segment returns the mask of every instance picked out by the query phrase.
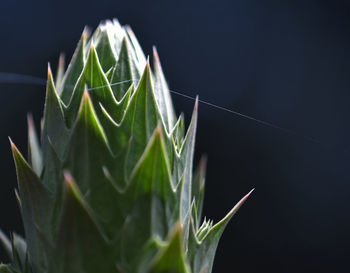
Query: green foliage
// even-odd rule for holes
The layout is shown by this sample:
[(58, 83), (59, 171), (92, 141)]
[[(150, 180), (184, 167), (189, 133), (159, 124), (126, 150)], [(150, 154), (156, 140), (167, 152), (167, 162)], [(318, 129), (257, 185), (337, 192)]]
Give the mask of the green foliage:
[(248, 196), (244, 197), (223, 220), (214, 225), (205, 219), (201, 225), (206, 162), (202, 160), (196, 172), (192, 175), (198, 102), (196, 102), (189, 127), (185, 135), (183, 116), (176, 118), (168, 87), (155, 48), (152, 71), (130, 27), (123, 27), (115, 20), (102, 23), (90, 38), (88, 30), (84, 31), (71, 61), (66, 71), (61, 56), (55, 83), (49, 66), (44, 114), (41, 131), (41, 142), (37, 137), (32, 119), (28, 116), (28, 136), (29, 147), (28, 163), (11, 141), (11, 146), (17, 171), (20, 204), (25, 230), (26, 241), (14, 233), (10, 241), (0, 232), (0, 240), (13, 260), (12, 265), (0, 265), (0, 273), (30, 272), (37, 273), (94, 273), (98, 272), (173, 273), (211, 273), (215, 251), (220, 237), (227, 223)]

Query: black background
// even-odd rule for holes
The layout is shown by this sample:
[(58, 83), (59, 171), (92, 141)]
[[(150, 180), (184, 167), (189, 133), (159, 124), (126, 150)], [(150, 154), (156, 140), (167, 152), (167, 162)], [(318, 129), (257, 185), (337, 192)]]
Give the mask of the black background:
[[(205, 214), (217, 222), (246, 193), (255, 186), (255, 192), (226, 229), (219, 246), (213, 272), (350, 272), (348, 263), (350, 236), (350, 145), (349, 141), (350, 133), (350, 4), (346, 1), (274, 1), (270, 0), (166, 1), (112, 1), (108, 0), (90, 1), (17, 1), (2, 0), (0, 4), (0, 71), (46, 77), (47, 61), (55, 68), (60, 51), (64, 51), (70, 58), (85, 24), (95, 28), (102, 19), (117, 17), (122, 24), (131, 24), (146, 54), (151, 54), (151, 45), (156, 44), (171, 89), (193, 96), (199, 94), (202, 99), (297, 132), (292, 134), (200, 104), (197, 139), (197, 160), (202, 152), (209, 156), (205, 208)], [(22, 151), (26, 151), (26, 112), (33, 112), (37, 127), (43, 110), (44, 88), (39, 86), (0, 83), (0, 157), (0, 227), (8, 233), (13, 230), (22, 233), (22, 226), (13, 190), (16, 184), (15, 173), (7, 137), (9, 134)], [(173, 96), (178, 113), (183, 111), (189, 119), (193, 104), (189, 99)], [(4, 252), (0, 252), (0, 261), (7, 261)]]

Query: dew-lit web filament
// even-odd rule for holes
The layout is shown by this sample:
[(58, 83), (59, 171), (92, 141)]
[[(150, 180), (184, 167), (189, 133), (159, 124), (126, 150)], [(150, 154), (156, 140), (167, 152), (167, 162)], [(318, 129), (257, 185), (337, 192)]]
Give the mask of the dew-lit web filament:
[[(294, 136), (299, 137), (311, 142), (325, 146), (322, 142), (314, 138), (283, 127), (274, 124), (263, 120), (259, 119), (253, 117), (231, 109), (226, 108), (204, 100), (198, 99), (198, 102), (216, 109), (230, 113), (237, 116), (254, 122), (280, 131)], [(39, 85), (46, 85), (46, 80), (42, 78), (33, 76), (13, 73), (0, 72), (0, 83), (22, 84)], [(137, 82), (139, 79), (131, 79), (129, 80), (125, 80), (107, 85), (100, 86), (86, 89), (89, 91), (92, 91), (107, 87), (120, 85), (126, 83), (133, 82)], [(196, 100), (196, 98), (174, 90), (170, 90), (168, 91), (174, 94), (192, 100)]]

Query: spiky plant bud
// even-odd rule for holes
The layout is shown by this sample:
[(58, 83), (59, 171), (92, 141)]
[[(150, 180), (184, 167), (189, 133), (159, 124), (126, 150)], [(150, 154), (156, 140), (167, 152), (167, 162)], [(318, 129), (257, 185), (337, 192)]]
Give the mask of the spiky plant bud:
[(20, 204), (25, 231), (25, 240), (13, 233), (11, 242), (0, 232), (0, 238), (13, 260), (12, 265), (0, 265), (0, 272), (67, 273), (166, 273), (211, 273), (214, 256), (219, 239), (227, 223), (248, 196), (244, 197), (229, 213), (226, 217), (215, 225), (210, 221), (201, 222), (201, 216), (204, 188), (205, 162), (201, 163), (193, 177), (192, 170), (198, 102), (196, 102), (189, 127), (185, 135), (183, 117), (176, 118), (167, 84), (164, 77), (157, 53), (154, 48), (154, 68), (152, 72), (150, 65), (130, 28), (122, 26), (116, 20), (103, 22), (91, 37), (84, 31), (68, 68), (64, 72), (64, 62), (61, 56), (56, 81), (48, 68), (46, 99), (41, 131), (41, 142), (37, 138), (32, 120), (28, 117), (29, 137), (29, 153), (27, 162), (11, 141), (11, 146), (17, 171)]

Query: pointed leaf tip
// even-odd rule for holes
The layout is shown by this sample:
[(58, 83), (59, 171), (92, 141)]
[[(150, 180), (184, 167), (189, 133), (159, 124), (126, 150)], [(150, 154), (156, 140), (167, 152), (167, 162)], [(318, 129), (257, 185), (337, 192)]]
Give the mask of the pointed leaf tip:
[[(247, 193), (244, 197), (240, 199), (240, 201), (236, 203), (236, 204), (226, 216), (220, 221), (216, 224), (214, 225), (212, 229), (220, 228), (220, 227), (224, 228), (225, 226), (228, 222), (236, 213), (239, 209), (244, 203), (248, 198), (252, 192), (253, 192), (255, 188), (252, 189), (252, 190)], [(221, 230), (223, 231), (223, 229)]]
[(8, 139), (10, 143), (11, 147), (12, 150), (13, 146), (15, 146), (10, 136), (8, 136)]
[(27, 113), (27, 121), (28, 129), (31, 130), (34, 128), (34, 123), (32, 113)]
[(90, 99), (89, 88), (88, 90), (87, 86), (85, 86), (83, 94), (83, 99), (85, 100), (89, 100), (90, 102), (91, 97)]
[(17, 189), (14, 189), (16, 199), (20, 208), (22, 208), (21, 200), (18, 192)]
[[(78, 186), (77, 185), (75, 180), (72, 175), (70, 171), (66, 170), (63, 171), (64, 190), (66, 198), (66, 203), (72, 202), (78, 204), (86, 209), (84, 199), (83, 201), (82, 195)], [(70, 206), (72, 205), (71, 203)]]
[(83, 39), (87, 39), (88, 38), (90, 34), (90, 30), (88, 26), (85, 26), (83, 30), (82, 35), (81, 35)]
[(70, 171), (66, 170), (64, 170), (63, 173), (64, 185), (66, 193), (69, 193), (69, 196), (74, 196), (75, 201), (76, 200), (79, 200), (79, 203), (85, 206), (85, 204), (82, 198), (82, 196), (79, 188), (77, 184)]
[(42, 169), (43, 166), (42, 161), (42, 153), (41, 151), (39, 139), (38, 139), (34, 124), (34, 121), (31, 113), (28, 113), (27, 116), (28, 136), (28, 161), (37, 175), (40, 176)]
[(237, 205), (241, 206), (248, 198), (255, 189), (254, 187), (253, 189), (248, 192), (237, 204)]
[(154, 133), (156, 137), (161, 137), (162, 135), (162, 129), (160, 124), (159, 123), (155, 129), (155, 132)]
[(195, 101), (194, 110), (195, 111), (197, 112), (198, 110), (199, 96), (200, 95), (196, 95)]
[(150, 71), (150, 59), (148, 54), (147, 57), (146, 61), (145, 72), (146, 70), (148, 74)]
[(52, 78), (52, 72), (50, 63), (48, 63), (48, 70), (47, 75), (48, 79), (51, 78)]
[(153, 52), (153, 56), (156, 63), (157, 62), (158, 64), (159, 60), (159, 56), (155, 45), (154, 44), (152, 48)]
[[(77, 268), (84, 272), (114, 272), (112, 260), (112, 251), (107, 244), (102, 232), (98, 227), (90, 209), (83, 197), (78, 187), (74, 181), (68, 170), (64, 170), (64, 196), (62, 216), (58, 229), (57, 242), (53, 255), (54, 262), (50, 264), (49, 272), (76, 272)], [(104, 253), (104, 263), (101, 264), (97, 253)]]
[(78, 201), (80, 207), (81, 206), (85, 206), (85, 204), (82, 198), (81, 192), (80, 191), (77, 185), (75, 180), (72, 175), (70, 171), (66, 170), (63, 171), (64, 190), (66, 195), (66, 199), (68, 199), (68, 202), (71, 202), (71, 199), (75, 200), (74, 202)]
[[(180, 221), (178, 221), (174, 224), (173, 231), (173, 236), (178, 234), (180, 235), (182, 231), (182, 226)], [(180, 237), (181, 239), (181, 236)]]
[(217, 246), (219, 242), (221, 236), (227, 224), (250, 195), (254, 189), (252, 189), (249, 193), (244, 196), (224, 218), (213, 226), (211, 226), (211, 221), (207, 222), (206, 223), (206, 219), (199, 231), (195, 231), (194, 221), (191, 219), (192, 230), (189, 243), (189, 249), (191, 249), (191, 252), (189, 252), (190, 258), (189, 258), (192, 268), (196, 272), (203, 272), (207, 273), (211, 272)]
[(9, 136), (9, 140), (10, 142), (11, 148), (13, 155), (14, 159), (16, 156), (19, 156), (23, 158), (24, 161), (24, 159), (22, 155), (15, 144), (14, 143), (10, 137)]
[[(250, 191), (242, 198), (240, 200), (233, 208), (227, 216), (228, 216), (232, 217), (244, 203), (248, 198), (252, 192), (253, 192), (255, 188), (254, 188)], [(226, 218), (225, 216), (224, 220)]]
[(63, 53), (60, 53), (59, 58), (59, 66), (63, 66), (65, 62), (65, 53), (61, 52)]
[(88, 36), (90, 35), (90, 28), (87, 26), (85, 26), (83, 30), (82, 34)]
[(9, 136), (9, 139), (11, 147), (12, 154), (14, 162), (15, 162), (16, 168), (22, 168), (20, 167), (24, 164), (26, 165), (27, 163), (23, 156), (20, 152), (17, 147), (11, 139)]
[(95, 47), (96, 49), (95, 45), (94, 40), (91, 40), (90, 47), (90, 51), (93, 51), (95, 54)]
[(64, 182), (70, 184), (70, 185), (74, 183), (74, 180), (71, 174), (68, 170), (64, 170), (63, 173), (64, 178)]
[(203, 155), (202, 156), (200, 160), (200, 164), (199, 162), (200, 169), (205, 170), (207, 166), (208, 158), (209, 157), (205, 154)]
[(78, 116), (82, 114), (81, 113), (86, 111), (90, 111), (94, 112), (94, 110), (92, 104), (91, 97), (89, 91), (89, 90), (86, 85), (84, 88), (84, 89), (81, 100), (80, 105), (79, 111), (78, 112)]
[(52, 88), (54, 91), (56, 93), (53, 75), (50, 63), (48, 63), (47, 81), (47, 88)]

